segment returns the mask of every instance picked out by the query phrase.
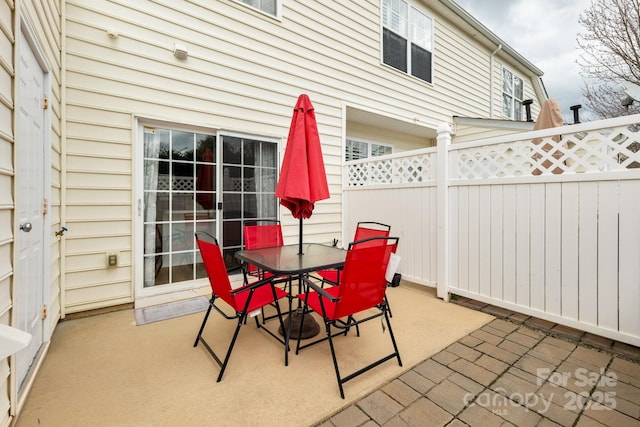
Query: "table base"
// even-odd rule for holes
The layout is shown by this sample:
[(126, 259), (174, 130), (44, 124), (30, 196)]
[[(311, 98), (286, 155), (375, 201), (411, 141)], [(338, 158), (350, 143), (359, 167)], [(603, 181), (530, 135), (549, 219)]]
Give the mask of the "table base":
[[(316, 320), (309, 314), (303, 314), (303, 308), (298, 308), (284, 319), (284, 327), (288, 328), (291, 321), (290, 335), (290, 339), (307, 339), (317, 335), (320, 331), (320, 327)], [(300, 329), (300, 323), (302, 315), (305, 315), (302, 331)], [(284, 332), (281, 326), (278, 331), (281, 336), (285, 336), (285, 330)]]

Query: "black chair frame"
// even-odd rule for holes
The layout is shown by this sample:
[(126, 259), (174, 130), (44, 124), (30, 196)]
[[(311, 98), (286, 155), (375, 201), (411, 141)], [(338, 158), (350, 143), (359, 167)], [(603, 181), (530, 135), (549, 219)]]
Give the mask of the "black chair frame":
[[(272, 277), (274, 285), (278, 285), (285, 284), (281, 288), (289, 293), (292, 291), (292, 276), (287, 276), (285, 277)], [(269, 225), (269, 224), (280, 225), (282, 221), (275, 219), (257, 219), (255, 220), (248, 220), (243, 224), (246, 226), (258, 226), (262, 224)], [(266, 324), (266, 321), (271, 320), (277, 317), (277, 314), (269, 315), (265, 314), (264, 308), (261, 309), (262, 325)], [(245, 284), (248, 283), (249, 274), (246, 268), (246, 264), (243, 264), (243, 275)], [(291, 310), (291, 304), (293, 296), (289, 295), (289, 313)], [(274, 302), (273, 306), (275, 307), (276, 303)]]
[[(393, 358), (397, 358), (399, 366), (403, 366), (393, 331), (389, 318), (389, 311), (386, 297), (382, 303), (376, 306), (380, 311), (369, 316), (357, 320), (352, 316), (348, 316), (346, 322), (340, 319), (334, 320), (329, 320), (325, 319), (326, 336), (300, 346), (301, 339), (297, 339), (296, 354), (303, 349), (328, 340), (341, 398), (344, 399), (344, 395), (343, 384), (356, 377), (372, 369)], [(356, 336), (360, 336), (358, 325), (383, 316), (393, 345), (394, 352), (383, 357), (348, 375), (342, 376), (340, 372), (333, 342), (333, 338), (340, 335), (347, 335), (351, 327), (356, 327)], [(311, 281), (307, 278), (303, 278), (305, 284), (332, 302), (338, 301), (338, 299), (329, 294), (321, 287)], [(302, 330), (305, 316), (301, 316), (300, 330)], [(331, 332), (332, 327), (338, 329), (338, 332)], [(324, 311), (324, 305), (321, 298), (320, 303)], [(305, 307), (307, 302), (305, 297)]]
[[(245, 324), (249, 314), (248, 309), (250, 305), (253, 294), (257, 288), (269, 285), (274, 299), (277, 303), (278, 300), (274, 285), (271, 278), (269, 278), (231, 290), (231, 295), (236, 295), (245, 292), (250, 292), (241, 311), (235, 311), (235, 315), (229, 315), (215, 303), (218, 296), (213, 293), (209, 301), (209, 305), (195, 340), (193, 347), (197, 347), (198, 343), (202, 342), (203, 345), (220, 367), (221, 369), (217, 378), (217, 382), (220, 382), (227, 366), (242, 325)], [(212, 309), (214, 309), (226, 319), (231, 320), (237, 319), (237, 324), (230, 343), (223, 360), (218, 356), (210, 345), (206, 341), (202, 335)], [(285, 363), (288, 358), (288, 349), (284, 340), (267, 328), (261, 325), (257, 318), (258, 317), (254, 317), (257, 328), (265, 331), (279, 342), (285, 347)], [(284, 328), (282, 313), (278, 304), (276, 304), (277, 316), (281, 327)], [(243, 268), (241, 265), (227, 269), (227, 273)], [(207, 232), (202, 234), (210, 235)]]

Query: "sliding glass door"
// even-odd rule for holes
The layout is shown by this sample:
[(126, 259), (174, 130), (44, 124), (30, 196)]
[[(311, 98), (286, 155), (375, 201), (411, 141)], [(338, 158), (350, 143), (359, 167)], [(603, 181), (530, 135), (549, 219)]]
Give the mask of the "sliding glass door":
[(227, 267), (238, 263), (233, 254), (243, 247), (242, 227), (247, 224), (255, 224), (257, 220), (277, 220), (277, 201), (274, 194), (277, 181), (277, 143), (251, 137), (235, 136), (231, 134), (221, 134), (222, 159), (221, 163), (222, 175), (222, 210), (223, 252)]
[(243, 246), (242, 225), (258, 219), (277, 219), (277, 203), (274, 195), (277, 178), (277, 141), (222, 132), (216, 134), (164, 127), (143, 126), (144, 185), (142, 201), (144, 207), (142, 216), (144, 233), (143, 284), (145, 288), (186, 282), (206, 277), (194, 237), (194, 231), (205, 231), (215, 236), (222, 246), (226, 263), (230, 266), (237, 263), (233, 254)]

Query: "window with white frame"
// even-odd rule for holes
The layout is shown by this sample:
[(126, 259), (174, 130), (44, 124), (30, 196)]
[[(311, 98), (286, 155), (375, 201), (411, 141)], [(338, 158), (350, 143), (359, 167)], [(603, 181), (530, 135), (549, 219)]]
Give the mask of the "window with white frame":
[(393, 153), (393, 147), (390, 145), (351, 139), (346, 139), (345, 161), (362, 159), (389, 154)]
[(427, 82), (432, 83), (433, 22), (431, 18), (404, 0), (383, 0), (382, 5), (383, 62), (388, 65)]
[(514, 120), (522, 120), (523, 101), (524, 93), (524, 83), (522, 79), (517, 76), (507, 68), (503, 68), (502, 99), (502, 115)]
[(240, 2), (248, 5), (267, 14), (277, 17), (279, 16), (280, 5), (282, 0), (239, 0)]

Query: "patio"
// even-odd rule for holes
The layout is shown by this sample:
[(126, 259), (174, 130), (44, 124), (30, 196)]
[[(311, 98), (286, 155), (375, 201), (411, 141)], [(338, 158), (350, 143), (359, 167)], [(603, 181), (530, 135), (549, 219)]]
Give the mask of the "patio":
[[(198, 313), (136, 327), (133, 310), (123, 310), (91, 317), (62, 321), (56, 329), (48, 353), (15, 426), (63, 425), (150, 426), (179, 425), (267, 425), (290, 426), (313, 425), (352, 404), (493, 319), (491, 315), (439, 300), (432, 289), (403, 282), (401, 286), (389, 289), (388, 295), (393, 312), (392, 322), (403, 362), (403, 368), (392, 360), (345, 384), (346, 400), (340, 399), (327, 344), (320, 344), (290, 357), (289, 367), (284, 366), (281, 348), (266, 334), (250, 326), (242, 330), (222, 382), (215, 383), (218, 367), (203, 347), (193, 348), (193, 340), (204, 314)], [(348, 351), (355, 345), (372, 355), (379, 346), (389, 344), (376, 321), (362, 327), (360, 339), (353, 334), (337, 341), (352, 347), (336, 348), (347, 373), (364, 355)], [(217, 325), (231, 332), (234, 324), (213, 313), (204, 335), (215, 347), (217, 342), (211, 333)]]
[[(137, 327), (131, 309), (60, 323), (16, 425), (276, 425), (280, 426), (443, 425), (640, 425), (640, 375), (637, 267), (638, 206), (634, 197), (640, 184), (639, 154), (629, 148), (638, 139), (637, 125), (640, 115), (448, 147), (449, 131), (436, 148), (349, 163), (347, 175), (363, 181), (349, 186), (345, 199), (348, 225), (366, 214), (371, 199), (393, 201), (381, 204), (377, 219), (392, 224), (402, 241), (402, 277), (423, 286), (407, 282), (388, 291), (403, 367), (391, 361), (345, 385), (346, 400), (340, 400), (327, 346), (319, 345), (291, 358), (289, 367), (283, 367), (281, 348), (256, 329), (244, 327), (222, 383), (214, 383), (218, 368), (203, 348), (192, 349), (192, 342), (203, 315), (199, 313)], [(530, 177), (532, 141), (539, 137), (552, 140), (555, 133), (563, 134), (566, 173)], [(373, 353), (380, 344), (380, 328), (373, 324), (360, 337), (342, 340), (346, 372), (361, 359), (348, 349), (364, 348)], [(378, 182), (363, 171), (421, 170), (413, 182)], [(509, 175), (493, 169), (496, 150), (519, 158), (525, 171)], [(436, 181), (431, 164), (449, 164), (447, 157), (457, 160), (457, 173)], [(234, 325), (215, 316), (211, 318), (230, 331)], [(436, 298), (436, 292), (442, 298), (457, 295), (454, 305)], [(383, 179), (399, 179), (396, 173), (379, 174)]]
[[(393, 325), (399, 341), (404, 367), (389, 362), (346, 385), (346, 401), (338, 396), (327, 347), (320, 345), (292, 358), (289, 368), (282, 365), (280, 349), (253, 328), (244, 329), (222, 383), (215, 383), (217, 367), (202, 348), (192, 349), (192, 336), (201, 319), (202, 312), (136, 327), (132, 309), (60, 323), (47, 357), (16, 426), (62, 425), (151, 426), (178, 425), (255, 425), (345, 427), (387, 425), (416, 426), (472, 425), (563, 426), (640, 426), (640, 348), (621, 343), (465, 298), (447, 304), (435, 297), (434, 290), (403, 282), (402, 286), (388, 290), (394, 312)], [(378, 330), (367, 330), (359, 340), (363, 347), (375, 349)], [(265, 364), (255, 368), (257, 350)]]

